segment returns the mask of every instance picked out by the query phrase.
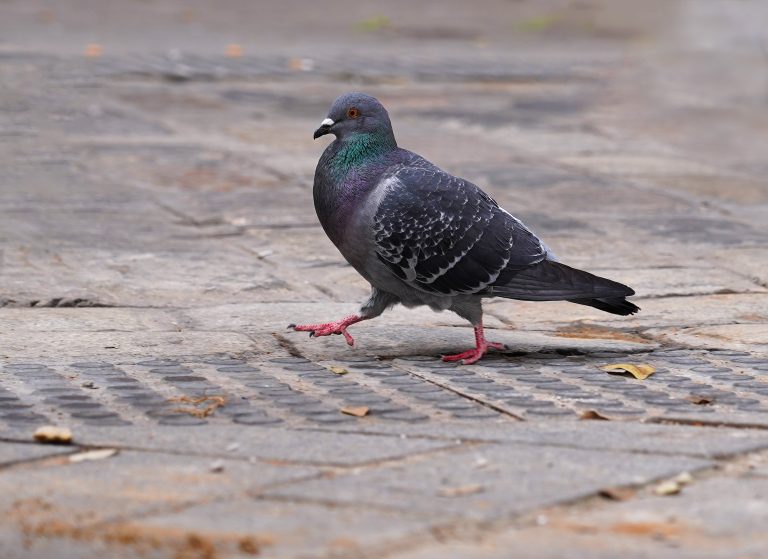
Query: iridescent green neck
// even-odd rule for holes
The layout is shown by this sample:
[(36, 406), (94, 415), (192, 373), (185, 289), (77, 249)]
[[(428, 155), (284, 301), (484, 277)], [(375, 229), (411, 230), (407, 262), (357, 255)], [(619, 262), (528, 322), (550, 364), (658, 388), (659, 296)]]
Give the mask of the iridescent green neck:
[(345, 175), (350, 169), (371, 161), (396, 148), (396, 142), (391, 132), (387, 134), (377, 133), (353, 133), (339, 142), (339, 146), (331, 162), (331, 166), (335, 175)]

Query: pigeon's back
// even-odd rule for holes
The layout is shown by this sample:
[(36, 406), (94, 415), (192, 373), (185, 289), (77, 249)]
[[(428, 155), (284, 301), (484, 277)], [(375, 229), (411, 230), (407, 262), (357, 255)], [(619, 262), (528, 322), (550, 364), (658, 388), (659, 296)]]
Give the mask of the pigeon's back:
[(393, 168), (382, 176), (376, 196), (371, 199), (376, 205), (372, 224), (378, 259), (386, 264), (390, 271), (414, 288), (435, 294), (450, 295), (478, 292), (489, 285), (507, 268), (524, 268), (546, 258), (546, 248), (530, 230), (498, 206), (493, 199), (472, 183), (447, 173), (416, 154), (403, 150), (403, 164)]

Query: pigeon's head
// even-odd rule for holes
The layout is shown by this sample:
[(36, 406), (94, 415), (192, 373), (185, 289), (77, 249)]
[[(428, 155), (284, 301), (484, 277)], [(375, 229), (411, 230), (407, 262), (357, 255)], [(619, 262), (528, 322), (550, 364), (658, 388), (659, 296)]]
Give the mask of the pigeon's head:
[(392, 128), (388, 113), (381, 103), (375, 98), (367, 94), (356, 92), (351, 92), (338, 97), (331, 106), (327, 118), (323, 120), (320, 126), (313, 134), (315, 139), (330, 133), (342, 140), (347, 137), (354, 134), (377, 134), (392, 136)]

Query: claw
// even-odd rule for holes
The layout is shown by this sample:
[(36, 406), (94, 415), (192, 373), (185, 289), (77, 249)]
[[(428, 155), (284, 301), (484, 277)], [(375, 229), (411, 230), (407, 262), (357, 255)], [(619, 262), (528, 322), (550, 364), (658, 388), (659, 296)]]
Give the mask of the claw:
[(301, 325), (291, 324), (288, 328), (292, 328), (296, 331), (309, 331), (309, 338), (333, 335), (343, 335), (348, 345), (354, 346), (355, 342), (353, 338), (346, 330), (349, 325), (353, 324), (366, 319), (358, 315), (351, 315), (341, 320), (334, 322), (319, 324), (307, 324)]
[(508, 349), (506, 345), (499, 343), (486, 341), (484, 335), (482, 322), (474, 327), (475, 332), (476, 348), (453, 355), (443, 355), (442, 360), (447, 362), (456, 361), (460, 361), (465, 365), (469, 365), (478, 361), (487, 353), (488, 349), (504, 350)]

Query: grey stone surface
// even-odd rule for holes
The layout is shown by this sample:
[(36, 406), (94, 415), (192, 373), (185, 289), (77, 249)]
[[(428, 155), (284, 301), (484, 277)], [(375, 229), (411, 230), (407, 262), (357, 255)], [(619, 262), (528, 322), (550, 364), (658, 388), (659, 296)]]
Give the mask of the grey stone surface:
[(372, 431), (393, 436), (404, 435), (411, 437), (437, 435), (449, 439), (505, 443), (522, 443), (534, 446), (543, 445), (587, 450), (633, 452), (644, 454), (679, 455), (707, 458), (723, 458), (762, 450), (768, 447), (768, 435), (761, 430), (715, 427), (699, 427), (684, 425), (643, 424), (639, 423), (604, 421), (585, 421), (577, 423), (549, 422), (534, 423), (528, 422), (511, 425), (504, 425), (486, 421), (479, 424), (462, 425), (448, 424), (427, 428), (423, 426), (378, 426)]
[(57, 456), (74, 452), (74, 449), (64, 446), (16, 443), (5, 441), (0, 441), (0, 468), (22, 463), (43, 458)]
[[(0, 436), (0, 482), (7, 521), (0, 526), (0, 557), (251, 557), (259, 545), (265, 557), (723, 557), (763, 557), (762, 501), (768, 408), (768, 242), (766, 176), (765, 2), (725, 2), (489, 1), (480, 9), (469, 3), (396, 0), (380, 7), (344, 0), (323, 5), (225, 0), (213, 8), (167, 0), (142, 4), (5, 1), (0, 24)], [(399, 142), (478, 184), (543, 237), (565, 262), (633, 285), (641, 314), (622, 318), (568, 303), (487, 302), (488, 335), (511, 348), (472, 367), (443, 366), (437, 354), (470, 347), (472, 331), (453, 315), (399, 309), (352, 329), (359, 346), (350, 349), (340, 338), (314, 339), (285, 331), (288, 322), (334, 319), (352, 312), (367, 293), (366, 283), (343, 262), (316, 222), (311, 197), (312, 171), (324, 144), (310, 134), (338, 93), (358, 88), (378, 96), (390, 110)], [(44, 423), (71, 427), (77, 447), (29, 445), (34, 428)], [(654, 497), (651, 480), (707, 465), (677, 497)], [(658, 371), (645, 382), (608, 376), (596, 367), (621, 361), (651, 363)], [(118, 457), (72, 465), (61, 455), (90, 445), (119, 447)], [(600, 500), (596, 490), (639, 483), (638, 492), (619, 504)], [(370, 408), (363, 418), (340, 413), (350, 405)], [(592, 409), (611, 421), (579, 420)]]
[(157, 451), (177, 449), (187, 455), (205, 456), (212, 459), (221, 456), (272, 461), (283, 463), (300, 463), (333, 466), (353, 466), (399, 459), (412, 455), (426, 454), (456, 447), (459, 443), (450, 439), (440, 440), (374, 437), (356, 433), (332, 433), (320, 431), (300, 431), (280, 429), (252, 425), (232, 428), (205, 426), (183, 429), (166, 426), (160, 426), (150, 429), (96, 428), (84, 434), (73, 433), (79, 443), (94, 446), (121, 446)]
[(605, 487), (644, 484), (655, 479), (711, 466), (712, 462), (690, 458), (651, 456), (614, 452), (595, 452), (542, 446), (536, 447), (508, 444), (503, 447), (481, 446), (466, 451), (447, 454), (438, 459), (396, 465), (332, 480), (313, 480), (271, 490), (266, 494), (286, 499), (297, 498), (351, 504), (362, 501), (379, 506), (418, 512), (425, 515), (492, 521), (510, 517), (514, 514), (588, 496)]
[[(598, 502), (572, 512), (553, 511), (545, 513), (534, 520), (488, 538), (477, 539), (471, 544), (454, 543), (424, 546), (420, 549), (393, 555), (399, 559), (419, 559), (446, 556), (461, 558), (497, 558), (531, 555), (549, 559), (558, 557), (609, 558), (618, 555), (633, 558), (657, 557), (723, 559), (737, 557), (756, 559), (763, 556), (768, 543), (763, 527), (768, 515), (765, 498), (768, 488), (764, 479), (744, 479), (732, 494), (733, 485), (718, 479), (695, 480), (678, 496), (643, 495), (630, 501), (615, 503)], [(723, 501), (726, 492), (732, 497)]]
[[(354, 506), (340, 506), (334, 502), (323, 503), (297, 502), (260, 498), (215, 503), (188, 509), (179, 514), (155, 515), (136, 522), (139, 529), (180, 529), (208, 536), (215, 542), (222, 533), (263, 541), (262, 554), (269, 557), (318, 557), (323, 555), (354, 556), (361, 554), (373, 556), (387, 554), (402, 541), (418, 537), (430, 526), (431, 520), (423, 515), (380, 509), (367, 502)], [(222, 546), (224, 550), (237, 555), (237, 546)]]
[(149, 512), (175, 510), (194, 502), (205, 502), (228, 498), (244, 492), (258, 492), (272, 485), (319, 475), (319, 470), (303, 466), (278, 465), (257, 461), (218, 458), (216, 463), (211, 457), (158, 453), (147, 453), (123, 450), (116, 455), (105, 459), (72, 463), (64, 459), (61, 464), (32, 465), (5, 470), (0, 478), (3, 495), (3, 515), (21, 527), (25, 523), (33, 523), (40, 531), (59, 522), (67, 523), (72, 530), (115, 519), (142, 515)]

